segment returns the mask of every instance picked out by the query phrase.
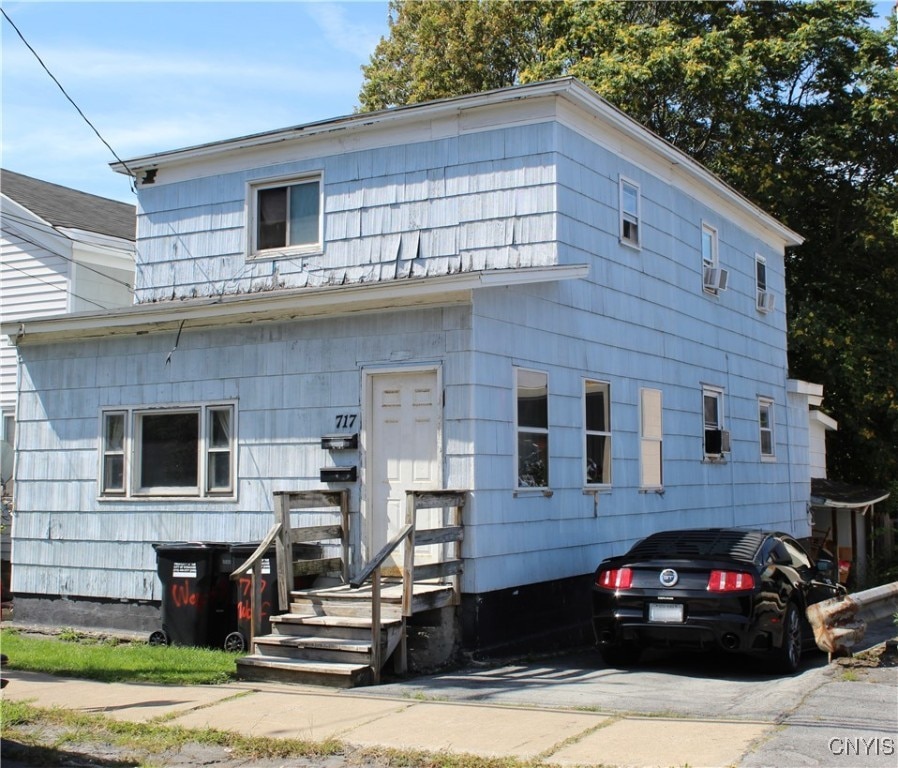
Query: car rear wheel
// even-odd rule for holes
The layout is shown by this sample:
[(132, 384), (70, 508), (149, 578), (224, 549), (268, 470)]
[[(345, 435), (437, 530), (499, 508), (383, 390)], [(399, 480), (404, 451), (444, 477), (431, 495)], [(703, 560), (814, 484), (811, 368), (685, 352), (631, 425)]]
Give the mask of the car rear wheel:
[(636, 664), (641, 656), (642, 650), (639, 646), (633, 645), (611, 645), (600, 647), (600, 654), (606, 666), (615, 667), (628, 667)]
[(773, 651), (773, 663), (777, 671), (787, 674), (792, 674), (797, 670), (800, 664), (802, 652), (802, 631), (799, 610), (795, 603), (790, 602), (787, 606), (783, 621), (783, 630), (781, 646)]

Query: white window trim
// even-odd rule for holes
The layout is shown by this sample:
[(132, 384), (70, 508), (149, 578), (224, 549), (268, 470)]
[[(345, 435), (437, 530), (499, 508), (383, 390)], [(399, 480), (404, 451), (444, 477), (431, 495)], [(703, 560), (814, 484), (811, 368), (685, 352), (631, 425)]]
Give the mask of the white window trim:
[[(247, 259), (258, 260), (320, 254), (324, 250), (324, 171), (311, 171), (306, 173), (294, 174), (249, 181), (246, 186), (246, 215), (247, 229), (246, 233), (247, 251)], [(258, 229), (257, 225), (258, 213), (258, 191), (301, 184), (317, 182), (319, 198), (318, 211), (318, 238), (315, 244), (290, 245), (279, 248), (264, 249), (260, 250), (257, 246)]]
[[(591, 377), (583, 377), (582, 382), (582, 389), (581, 412), (584, 418), (583, 427), (583, 456), (582, 475), (584, 487), (589, 490), (604, 490), (612, 488), (613, 468), (613, 441), (611, 395), (611, 385), (609, 381)], [(586, 422), (586, 386), (590, 383), (605, 385), (607, 394), (607, 431), (588, 430)], [(588, 436), (604, 436), (608, 442), (609, 459), (608, 468), (608, 478), (606, 482), (598, 483), (591, 483), (587, 481), (588, 470), (587, 463), (588, 459), (587, 452)]]
[[(123, 406), (101, 408), (99, 416), (98, 462), (98, 497), (100, 501), (129, 499), (152, 501), (162, 499), (217, 501), (234, 501), (237, 496), (238, 434), (237, 430), (238, 410), (236, 401), (217, 401), (213, 402), (174, 404), (154, 406)], [(179, 413), (197, 413), (199, 417), (197, 488), (186, 493), (184, 487), (138, 487), (140, 455), (140, 425), (142, 416), (174, 414)], [(210, 454), (208, 433), (211, 411), (226, 408), (231, 410), (230, 465), (230, 488), (221, 491), (209, 489), (208, 464)], [(124, 491), (105, 490), (106, 426), (106, 417), (115, 414), (124, 414)]]
[[(619, 176), (619, 240), (622, 245), (633, 248), (637, 250), (641, 250), (642, 242), (642, 220), (641, 189), (638, 183), (624, 176)], [(624, 228), (625, 222), (631, 219), (633, 215), (626, 212), (624, 202), (625, 198), (624, 191), (626, 186), (634, 188), (636, 193), (636, 207), (635, 222), (637, 235), (636, 239), (628, 238), (624, 236)]]
[(726, 433), (725, 407), (725, 390), (719, 386), (703, 384), (702, 389), (701, 411), (702, 429), (701, 437), (702, 441), (703, 456), (705, 461), (720, 462), (725, 461), (725, 456), (728, 451), (721, 451), (721, 453), (708, 453), (707, 449), (705, 432), (709, 430), (708, 422), (705, 421), (705, 409), (704, 411), (705, 399), (708, 396), (713, 396), (717, 402), (717, 420), (716, 429)]
[[(513, 379), (514, 427), (514, 444), (513, 487), (517, 494), (526, 493), (530, 491), (545, 493), (549, 491), (551, 480), (551, 464), (548, 450), (551, 450), (550, 437), (551, 414), (549, 398), (549, 375), (547, 371), (520, 366), (515, 366)], [(519, 422), (518, 412), (519, 408), (518, 398), (519, 386), (519, 377), (521, 373), (532, 373), (545, 376), (546, 380), (547, 402), (547, 428), (542, 428), (527, 426), (522, 427)], [(534, 486), (520, 485), (520, 474), (519, 437), (522, 429), (535, 434), (545, 434), (548, 448), (546, 457), (546, 486)]]
[[(639, 393), (640, 449), (639, 453), (640, 469), (640, 492), (664, 492), (664, 467), (663, 444), (664, 440), (663, 425), (663, 391), (657, 388), (641, 387)], [(648, 434), (645, 418), (645, 401), (647, 393), (657, 393), (659, 416), (659, 435)], [(652, 484), (645, 482), (646, 466), (646, 459), (643, 447), (649, 443), (657, 443), (658, 466), (657, 467), (660, 483)]]
[[(772, 311), (774, 307), (774, 296), (769, 289), (769, 282), (767, 279), (767, 260), (762, 254), (755, 254), (755, 272), (756, 294), (756, 311), (766, 314)], [(758, 275), (760, 265), (764, 266), (765, 277), (763, 284)]]
[[(728, 279), (728, 271), (720, 267), (720, 252), (719, 237), (717, 228), (707, 222), (702, 221), (701, 226), (700, 252), (702, 265), (701, 274), (703, 291), (709, 295), (718, 296), (721, 291), (725, 290)], [(717, 270), (722, 278), (721, 282), (716, 280), (714, 285), (709, 285), (706, 281), (706, 270)], [(711, 248), (710, 258), (705, 258), (704, 243), (706, 234), (710, 236)]]
[[(777, 458), (776, 453), (775, 406), (775, 402), (771, 397), (758, 396), (759, 454), (762, 462), (775, 462)], [(768, 413), (770, 426), (767, 430), (770, 434), (771, 453), (764, 453), (763, 448), (763, 435), (765, 430), (761, 425), (761, 410), (765, 407), (769, 409)]]

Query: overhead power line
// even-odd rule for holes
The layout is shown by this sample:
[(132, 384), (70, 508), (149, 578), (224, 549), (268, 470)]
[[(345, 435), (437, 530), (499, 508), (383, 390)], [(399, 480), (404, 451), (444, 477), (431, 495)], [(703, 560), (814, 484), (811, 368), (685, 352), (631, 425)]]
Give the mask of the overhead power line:
[(84, 113), (49, 69), (35, 50), (26, 39), (23, 34), (1, 6), (0, 12), (15, 31), (23, 43), (33, 55), (45, 72), (53, 81), (65, 97), (75, 109), (84, 121), (88, 125), (116, 159), (129, 174), (131, 191), (136, 194), (133, 181), (134, 175), (128, 166), (119, 156), (108, 142)]

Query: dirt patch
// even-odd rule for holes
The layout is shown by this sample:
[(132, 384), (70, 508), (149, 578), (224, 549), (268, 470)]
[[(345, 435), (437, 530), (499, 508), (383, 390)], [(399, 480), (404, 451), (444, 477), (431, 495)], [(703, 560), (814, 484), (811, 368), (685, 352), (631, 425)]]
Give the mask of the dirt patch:
[(898, 645), (895, 640), (848, 657), (836, 658), (833, 663), (847, 669), (862, 669), (898, 667)]

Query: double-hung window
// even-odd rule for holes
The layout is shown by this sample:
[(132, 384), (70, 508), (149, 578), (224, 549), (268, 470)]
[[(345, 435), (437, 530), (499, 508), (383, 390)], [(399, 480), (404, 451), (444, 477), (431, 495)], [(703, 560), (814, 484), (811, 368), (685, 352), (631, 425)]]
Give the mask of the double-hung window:
[(758, 399), (759, 411), (759, 435), (760, 453), (762, 460), (771, 460), (775, 458), (774, 419), (774, 400), (762, 397)]
[(640, 247), (640, 209), (641, 205), (640, 188), (636, 183), (622, 177), (619, 182), (620, 186), (619, 192), (620, 218), (620, 239), (624, 244)]
[(517, 413), (516, 423), (517, 441), (517, 488), (547, 488), (549, 480), (548, 375), (544, 372), (516, 368), (515, 378)]
[(701, 231), (701, 245), (703, 289), (707, 292), (715, 295), (726, 289), (728, 280), (728, 271), (719, 267), (719, 247), (717, 230), (707, 223), (703, 223)]
[(322, 225), (321, 206), (321, 178), (317, 176), (250, 186), (252, 218), (252, 252), (256, 255), (275, 255), (279, 252), (313, 252), (320, 249)]
[(158, 409), (105, 410), (102, 415), (101, 478), (101, 496), (157, 497), (166, 496), (204, 497), (234, 496), (235, 445), (234, 432), (235, 409), (232, 404), (217, 404)]
[(610, 419), (610, 385), (606, 382), (585, 379), (584, 384), (585, 467), (585, 485), (590, 486), (607, 486), (611, 484), (611, 445), (612, 439)]
[(708, 386), (704, 386), (702, 394), (703, 398), (704, 444), (704, 452), (705, 458), (722, 458), (723, 454), (730, 452), (729, 433), (724, 429), (723, 408), (724, 391), (720, 388)]
[(767, 266), (766, 259), (762, 256), (756, 255), (755, 259), (756, 273), (756, 305), (758, 310), (765, 313), (773, 311), (774, 306), (774, 295), (768, 291), (767, 284)]

